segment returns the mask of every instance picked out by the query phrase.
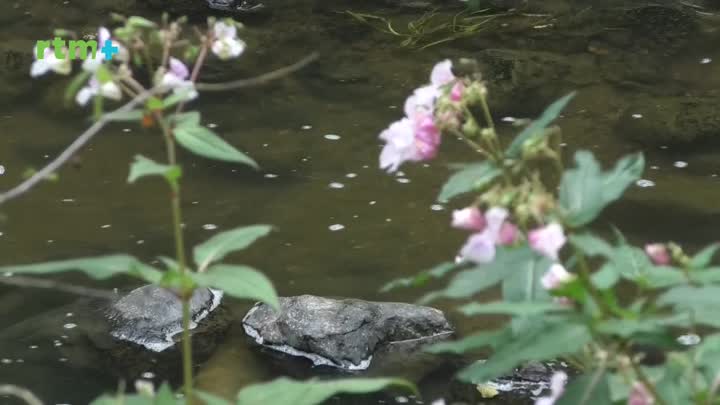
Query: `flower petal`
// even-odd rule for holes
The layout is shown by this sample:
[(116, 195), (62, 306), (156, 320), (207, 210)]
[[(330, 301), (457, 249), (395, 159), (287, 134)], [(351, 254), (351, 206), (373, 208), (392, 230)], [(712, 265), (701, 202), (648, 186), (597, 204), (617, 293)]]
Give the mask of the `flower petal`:
[(430, 78), (431, 84), (438, 87), (449, 83), (456, 79), (452, 71), (452, 63), (448, 58), (438, 63), (433, 67)]

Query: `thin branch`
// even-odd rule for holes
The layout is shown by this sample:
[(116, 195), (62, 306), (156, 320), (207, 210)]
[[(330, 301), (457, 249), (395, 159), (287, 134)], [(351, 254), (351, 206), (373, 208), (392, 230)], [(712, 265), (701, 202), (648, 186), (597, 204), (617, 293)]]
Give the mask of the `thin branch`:
[(51, 289), (72, 294), (110, 300), (116, 299), (118, 295), (111, 291), (75, 285), (49, 280), (18, 276), (11, 276), (9, 277), (0, 277), (0, 284), (12, 285), (22, 287)]
[(25, 193), (56, 171), (64, 164), (105, 126), (110, 121), (109, 116), (116, 114), (120, 114), (129, 111), (136, 106), (144, 101), (154, 93), (147, 91), (138, 95), (126, 104), (110, 113), (107, 113), (102, 116), (65, 149), (61, 154), (45, 167), (17, 186), (5, 192), (0, 194), (0, 205)]
[(24, 401), (28, 405), (43, 405), (43, 403), (37, 396), (27, 389), (23, 388), (13, 385), (5, 384), (7, 385), (0, 385), (0, 396), (4, 396), (7, 395), (16, 397)]
[(224, 91), (261, 85), (274, 80), (284, 77), (301, 69), (318, 59), (320, 53), (314, 52), (299, 61), (291, 65), (251, 78), (221, 83), (197, 83), (195, 87), (199, 90), (208, 91)]

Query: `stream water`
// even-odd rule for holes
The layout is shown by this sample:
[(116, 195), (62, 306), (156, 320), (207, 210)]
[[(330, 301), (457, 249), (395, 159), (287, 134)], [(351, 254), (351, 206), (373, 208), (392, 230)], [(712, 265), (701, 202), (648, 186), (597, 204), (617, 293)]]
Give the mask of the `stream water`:
[[(701, 16), (685, 11), (698, 21), (698, 28), (662, 44), (656, 32), (633, 31), (632, 49), (597, 41), (597, 33), (631, 28), (597, 25), (595, 34), (553, 23), (551, 11), (539, 17), (531, 13), (513, 17), (471, 37), (437, 45), (421, 51), (400, 46), (401, 39), (364, 26), (341, 12), (348, 9), (386, 15), (402, 26), (420, 13), (372, 7), (362, 2), (329, 2), (318, 8), (300, 0), (278, 7), (271, 16), (249, 20), (243, 36), (250, 46), (240, 61), (208, 67), (206, 81), (250, 76), (291, 63), (315, 49), (321, 53), (320, 60), (297, 74), (257, 89), (207, 95), (198, 102), (206, 124), (253, 157), (263, 167), (259, 172), (181, 154), (186, 176), (183, 199), (187, 240), (192, 246), (219, 231), (244, 224), (266, 223), (276, 226), (276, 232), (230, 260), (263, 269), (282, 295), (344, 296), (374, 300), (411, 301), (420, 296), (420, 290), (399, 290), (385, 295), (378, 292), (382, 284), (452, 258), (467, 235), (449, 228), (450, 212), (461, 204), (441, 205), (434, 199), (448, 172), (446, 164), (475, 158), (460, 142), (445, 141), (440, 158), (428, 164), (408, 164), (395, 176), (378, 170), (379, 132), (401, 115), (405, 95), (424, 81), (434, 62), (444, 58), (472, 57), (488, 48), (552, 52), (559, 61), (589, 63), (590, 69), (552, 76), (545, 91), (534, 90), (527, 98), (515, 98), (503, 114), (529, 118), (567, 91), (579, 89), (578, 96), (560, 121), (569, 157), (575, 149), (591, 149), (606, 163), (635, 150), (644, 150), (647, 161), (646, 181), (605, 214), (599, 227), (615, 223), (635, 242), (671, 239), (694, 247), (715, 239), (720, 219), (720, 151), (712, 141), (695, 148), (635, 140), (616, 127), (617, 118), (631, 105), (652, 105), (658, 97), (689, 95), (720, 102), (720, 22), (709, 11)], [(167, 193), (164, 184), (153, 180), (127, 185), (128, 164), (136, 153), (161, 158), (164, 146), (156, 133), (131, 125), (115, 125), (96, 138), (74, 164), (60, 171), (58, 182), (47, 183), (3, 207), (0, 228), (0, 263), (12, 264), (123, 252), (148, 260), (173, 251)], [(108, 20), (106, 3), (131, 13), (157, 16), (157, 12), (140, 6), (141, 1), (93, 2), (86, 0), (13, 0), (7, 15), (0, 17), (0, 48), (6, 53), (0, 102), (0, 189), (5, 190), (20, 181), (26, 168), (39, 168), (60, 152), (87, 124), (82, 113), (49, 106), (61, 91), (52, 77), (34, 82), (15, 71), (12, 54), (31, 51), (33, 42), (50, 36), (50, 27), (61, 26), (88, 33)], [(117, 382), (108, 375), (88, 368), (61, 354), (63, 329), (48, 331), (45, 345), (21, 348), (2, 338), (4, 330), (47, 330), (66, 314), (61, 308), (78, 297), (46, 290), (0, 286), (0, 381), (29, 387), (51, 404), (82, 404), (100, 392), (114, 390)], [(228, 397), (246, 384), (273, 377), (275, 372), (249, 351), (240, 327), (235, 327), (213, 357), (199, 371), (198, 386)], [(631, 67), (620, 62), (610, 69), (602, 58), (626, 59), (626, 53), (644, 57), (636, 63), (654, 71), (649, 80), (633, 80), (622, 77)], [(63, 281), (105, 288), (136, 286), (130, 279), (96, 283), (76, 275), (66, 275)], [(452, 316), (460, 331), (497, 325), (496, 319), (464, 319)], [(249, 304), (231, 303), (238, 320)], [(616, 70), (600, 78), (596, 67)], [(575, 10), (580, 14), (602, 0)], [(452, 310), (452, 303), (438, 303), (443, 309)], [(505, 124), (501, 129), (506, 134), (514, 129)], [(453, 18), (452, 11), (435, 18)]]

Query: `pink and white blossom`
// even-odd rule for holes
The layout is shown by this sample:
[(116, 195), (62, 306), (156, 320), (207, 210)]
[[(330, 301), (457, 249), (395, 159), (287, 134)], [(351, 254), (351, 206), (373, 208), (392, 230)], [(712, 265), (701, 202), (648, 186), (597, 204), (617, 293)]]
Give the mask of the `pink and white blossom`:
[(558, 260), (558, 254), (560, 250), (566, 242), (566, 238), (562, 226), (557, 223), (552, 223), (543, 227), (530, 231), (528, 235), (528, 240), (531, 247), (542, 255), (554, 260)]
[(191, 75), (186, 65), (178, 59), (171, 57), (169, 60), (169, 67), (168, 71), (164, 73), (160, 82), (160, 86), (172, 91), (176, 94), (181, 94), (185, 96), (187, 100), (195, 99), (198, 95), (193, 82), (187, 78)]
[(629, 395), (627, 405), (651, 405), (655, 402), (653, 397), (645, 386), (645, 385), (639, 382), (635, 382)]
[(68, 75), (72, 69), (71, 62), (68, 54), (68, 50), (64, 47), (61, 51), (66, 57), (61, 59), (56, 56), (54, 48), (46, 48), (44, 49), (42, 58), (38, 58), (37, 47), (33, 49), (33, 55), (35, 59), (31, 66), (30, 73), (31, 77), (37, 77), (52, 71), (53, 72), (64, 75)]
[(102, 84), (94, 77), (89, 80), (87, 85), (81, 89), (76, 95), (76, 101), (79, 105), (84, 106), (94, 97), (98, 95), (102, 96), (102, 97), (114, 100), (120, 100), (122, 97), (122, 92), (119, 86), (111, 80)]
[(217, 21), (213, 27), (214, 40), (211, 46), (211, 51), (222, 60), (226, 60), (238, 57), (243, 53), (246, 47), (245, 42), (237, 38), (237, 27), (233, 24), (228, 24), (222, 21)]
[(457, 81), (453, 86), (450, 92), (450, 100), (454, 102), (458, 102), (461, 101), (465, 90), (465, 86), (463, 82), (461, 81)]
[(535, 401), (535, 405), (554, 405), (557, 400), (561, 397), (564, 392), (565, 387), (568, 377), (566, 373), (561, 371), (558, 371), (553, 374), (551, 378), (550, 385), (551, 392), (549, 396), (540, 397)]
[(515, 225), (507, 221), (503, 223), (499, 232), (498, 240), (498, 244), (504, 246), (511, 245), (517, 242), (518, 238), (519, 240), (520, 233), (516, 225)]
[(447, 59), (436, 64), (433, 68), (431, 72), (430, 79), (432, 85), (438, 87), (445, 85), (450, 83), (456, 79), (452, 71), (452, 64), (451, 60)]
[(482, 231), (486, 225), (485, 219), (481, 211), (477, 207), (473, 206), (458, 210), (453, 210), (452, 226), (459, 229), (478, 231)]
[(485, 217), (486, 225), (482, 232), (476, 233), (470, 236), (465, 245), (461, 248), (460, 255), (463, 259), (478, 263), (488, 263), (494, 260), (496, 252), (496, 246), (500, 244), (500, 234), (504, 223), (508, 215), (508, 211), (504, 208), (500, 207), (493, 207), (486, 212)]
[(645, 251), (648, 256), (654, 264), (661, 266), (665, 265), (669, 265), (671, 262), (671, 256), (666, 245), (659, 243), (654, 243), (652, 244), (647, 244), (645, 247)]
[(568, 272), (563, 265), (555, 262), (549, 269), (541, 278), (541, 285), (547, 290), (552, 290), (556, 289), (569, 282), (575, 279), (576, 276)]

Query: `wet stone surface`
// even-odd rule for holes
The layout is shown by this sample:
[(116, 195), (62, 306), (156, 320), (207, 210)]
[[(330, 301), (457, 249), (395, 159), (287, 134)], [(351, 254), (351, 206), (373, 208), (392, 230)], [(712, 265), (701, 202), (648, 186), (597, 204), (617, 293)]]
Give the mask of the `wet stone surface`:
[(453, 335), (453, 329), (441, 311), (432, 308), (400, 303), (386, 303), (349, 299), (338, 300), (308, 295), (281, 298), (281, 312), (277, 313), (265, 304), (258, 304), (250, 310), (243, 321), (246, 333), (254, 339), (256, 343), (277, 351), (310, 359), (314, 365), (323, 365), (352, 370), (367, 369), (377, 349), (387, 345), (404, 342), (418, 348), (429, 342)]

